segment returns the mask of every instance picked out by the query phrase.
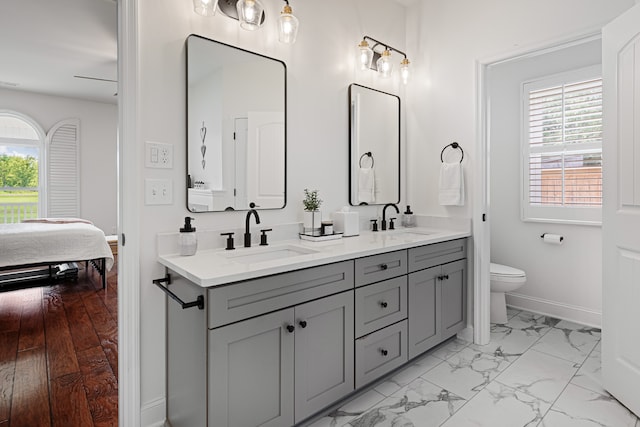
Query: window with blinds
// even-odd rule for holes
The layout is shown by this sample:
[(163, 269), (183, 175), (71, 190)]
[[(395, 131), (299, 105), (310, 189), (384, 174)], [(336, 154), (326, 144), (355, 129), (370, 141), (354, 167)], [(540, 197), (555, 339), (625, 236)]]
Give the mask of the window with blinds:
[(599, 66), (561, 74), (523, 84), (523, 209), (523, 220), (556, 222), (599, 223), (601, 215), (602, 193), (602, 82)]

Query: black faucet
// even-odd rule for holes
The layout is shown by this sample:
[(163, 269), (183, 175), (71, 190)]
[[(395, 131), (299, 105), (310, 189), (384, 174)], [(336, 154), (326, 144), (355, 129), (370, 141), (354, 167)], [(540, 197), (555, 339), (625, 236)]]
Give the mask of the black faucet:
[(391, 207), (393, 207), (399, 215), (399, 213), (400, 213), (398, 208), (395, 204), (391, 203), (389, 203), (385, 205), (383, 209), (383, 216), (381, 224), (381, 228), (383, 231), (387, 229), (386, 216), (386, 208)]
[(260, 224), (260, 218), (257, 211), (254, 208), (257, 206), (252, 201), (249, 205), (251, 209), (247, 212), (246, 219), (246, 225), (244, 237), (244, 247), (251, 247), (251, 243), (250, 222), (250, 218), (252, 214), (254, 215), (256, 220), (256, 224)]

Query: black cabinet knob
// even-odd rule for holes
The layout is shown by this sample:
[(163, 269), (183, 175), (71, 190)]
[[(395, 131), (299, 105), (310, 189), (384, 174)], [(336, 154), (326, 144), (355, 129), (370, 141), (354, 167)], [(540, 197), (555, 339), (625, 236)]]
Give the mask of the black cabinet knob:
[(382, 308), (387, 308), (388, 304), (386, 301), (382, 301), (381, 300), (380, 305)]
[(388, 355), (388, 351), (385, 349), (380, 349), (380, 352), (383, 356), (387, 356)]
[(383, 271), (384, 270), (388, 269), (388, 265), (386, 264), (381, 264), (380, 267)]
[(295, 326), (291, 325), (287, 325), (286, 328), (289, 333), (293, 333), (295, 329)]
[(299, 321), (299, 324), (301, 328), (306, 328), (307, 324), (307, 321), (303, 320)]

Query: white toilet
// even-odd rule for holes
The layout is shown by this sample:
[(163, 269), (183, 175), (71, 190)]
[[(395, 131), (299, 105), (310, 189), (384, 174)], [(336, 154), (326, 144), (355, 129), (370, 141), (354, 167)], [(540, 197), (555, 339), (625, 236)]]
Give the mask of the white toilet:
[(521, 287), (526, 281), (526, 275), (524, 271), (511, 267), (494, 263), (490, 263), (490, 280), (491, 304), (490, 319), (491, 323), (498, 323), (502, 324), (507, 323), (505, 292), (511, 292)]

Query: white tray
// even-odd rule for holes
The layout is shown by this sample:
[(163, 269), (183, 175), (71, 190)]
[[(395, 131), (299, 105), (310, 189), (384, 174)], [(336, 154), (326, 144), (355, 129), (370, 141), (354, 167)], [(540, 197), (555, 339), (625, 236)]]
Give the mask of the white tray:
[(314, 241), (323, 241), (334, 240), (342, 238), (343, 234), (344, 233), (336, 233), (328, 235), (326, 235), (314, 236), (300, 233), (299, 235), (301, 240)]

